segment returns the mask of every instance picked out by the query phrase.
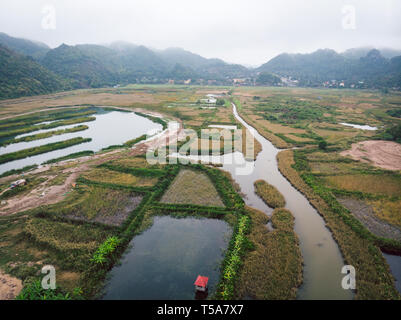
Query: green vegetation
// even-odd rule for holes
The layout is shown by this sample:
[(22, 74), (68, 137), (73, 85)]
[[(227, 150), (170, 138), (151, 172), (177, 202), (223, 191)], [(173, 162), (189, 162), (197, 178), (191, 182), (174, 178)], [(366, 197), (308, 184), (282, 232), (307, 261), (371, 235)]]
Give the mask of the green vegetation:
[(263, 72), (259, 74), (256, 80), (256, 83), (259, 85), (275, 86), (281, 84), (282, 81), (281, 81), (280, 77), (277, 76), (271, 73), (265, 72)]
[(16, 175), (30, 171), (35, 169), (39, 166), (35, 165), (28, 165), (30, 166), (26, 166), (20, 169), (14, 169), (7, 171), (0, 175), (0, 178), (6, 177), (12, 175)]
[(123, 144), (128, 147), (133, 147), (133, 146), (141, 141), (146, 140), (147, 136), (145, 133), (144, 135), (140, 136), (139, 137), (128, 141)]
[(67, 87), (60, 78), (31, 59), (10, 50), (0, 44), (0, 99), (16, 98), (22, 96), (27, 96), (50, 93), (51, 92), (66, 89)]
[(62, 135), (64, 134), (77, 132), (87, 130), (89, 126), (83, 125), (79, 125), (81, 126), (76, 126), (72, 128), (61, 129), (59, 130), (46, 132), (33, 135), (27, 136), (22, 137), (4, 141), (0, 143), (0, 146), (5, 146), (11, 144), (22, 142), (27, 142), (44, 139), (47, 138), (58, 135)]
[(270, 231), (266, 228), (266, 224), (269, 220), (268, 216), (262, 212), (251, 208), (246, 208), (249, 214), (252, 222), (250, 232), (248, 237), (253, 246), (252, 250), (248, 251), (243, 260), (243, 266), (240, 273), (239, 283), (235, 298), (241, 299), (245, 297), (249, 297), (260, 300), (264, 299), (271, 300), (287, 300), (296, 298), (296, 291), (302, 282), (302, 257), (299, 246), (299, 242), (297, 237), (293, 230), (294, 226), (294, 218), (290, 211), (282, 208), (274, 210), (271, 219), (274, 230)]
[(163, 130), (167, 129), (167, 125), (168, 126), (166, 121), (159, 117), (151, 116), (151, 115), (139, 112), (135, 112), (136, 114), (149, 119), (154, 122), (157, 123), (161, 124), (163, 128)]
[(385, 132), (388, 136), (388, 140), (392, 140), (401, 143), (401, 124), (398, 124), (386, 130)]
[(98, 111), (92, 109), (84, 108), (85, 109), (77, 108), (65, 110), (59, 111), (41, 111), (31, 114), (14, 117), (0, 120), (0, 130), (9, 130), (13, 128), (19, 127), (23, 127), (48, 121), (65, 120), (73, 118), (85, 117), (96, 113)]
[(208, 177), (204, 174), (189, 170), (182, 170), (178, 175), (160, 201), (164, 203), (185, 204), (193, 204), (207, 206), (224, 206), (216, 190)]
[(299, 80), (300, 86), (309, 86), (313, 87), (322, 86), (324, 81), (330, 82), (334, 79), (338, 80), (332, 86), (340, 88), (340, 81), (346, 83), (342, 86), (348, 87), (352, 84), (357, 88), (386, 88), (399, 86), (400, 64), (400, 58), (396, 57), (389, 59), (383, 57), (379, 51), (375, 49), (365, 52), (356, 58), (343, 53), (342, 54), (330, 49), (320, 49), (312, 53), (304, 54), (290, 54), (284, 53), (277, 56), (258, 68), (257, 71), (262, 72), (270, 72)]
[(105, 242), (101, 244), (94, 254), (92, 260), (94, 262), (98, 264), (103, 264), (106, 260), (107, 256), (108, 256), (114, 252), (121, 241), (117, 237), (113, 236), (108, 238)]
[(53, 159), (47, 161), (41, 164), (51, 164), (66, 160), (74, 159), (87, 156), (90, 156), (94, 154), (94, 152), (89, 150), (90, 151), (80, 151), (82, 152), (73, 153), (69, 155)]
[(16, 300), (72, 300), (73, 298), (69, 293), (65, 293), (62, 289), (57, 288), (53, 290), (51, 289), (42, 289), (42, 285), (40, 280), (36, 280), (25, 286), (21, 292), (16, 298)]
[(262, 180), (258, 180), (254, 182), (254, 184), (256, 193), (269, 207), (274, 208), (280, 208), (285, 206), (285, 200), (282, 194), (273, 186), (267, 183), (266, 181)]
[(249, 230), (250, 224), (250, 220), (248, 216), (241, 216), (238, 220), (235, 230), (224, 260), (222, 266), (222, 274), (221, 279), (219, 283), (218, 290), (216, 296), (219, 299), (228, 300), (232, 300), (234, 295), (235, 285), (237, 281), (239, 271), (242, 264), (242, 258), (249, 246), (249, 241), (246, 236)]
[(136, 176), (132, 174), (134, 172), (127, 173), (121, 172), (114, 170), (108, 170), (104, 165), (103, 167), (92, 169), (94, 170), (89, 171), (82, 176), (90, 181), (109, 184), (116, 184), (124, 186), (133, 186), (148, 187), (152, 186), (156, 184), (158, 180), (156, 177), (152, 177), (141, 175), (143, 176)]
[[(345, 260), (352, 265), (358, 265), (359, 284), (356, 299), (399, 299), (399, 295), (394, 286), (394, 280), (390, 273), (389, 268), (380, 250), (380, 248), (389, 252), (401, 252), (401, 244), (397, 241), (376, 237), (365, 228), (360, 221), (355, 218), (349, 211), (339, 204), (332, 190), (329, 189), (317, 179), (309, 171), (309, 166), (304, 164), (306, 158), (305, 154), (314, 150), (296, 150), (293, 158), (293, 151), (284, 151), (278, 154), (279, 169), (286, 178), (298, 189), (302, 191), (312, 204), (323, 216), (334, 237), (338, 243)], [(348, 245), (352, 243), (351, 247)]]
[(11, 153), (0, 155), (0, 164), (32, 156), (41, 154), (60, 149), (68, 148), (68, 147), (79, 144), (89, 142), (93, 139), (87, 138), (78, 137), (67, 140), (48, 144), (42, 146), (34, 147), (18, 151)]
[(30, 125), (24, 127), (11, 130), (1, 131), (0, 134), (0, 138), (3, 138), (33, 132), (38, 130), (42, 130), (55, 128), (61, 126), (65, 126), (80, 123), (94, 121), (97, 119), (94, 117), (78, 117), (80, 118), (76, 118), (65, 120), (56, 121), (49, 124)]

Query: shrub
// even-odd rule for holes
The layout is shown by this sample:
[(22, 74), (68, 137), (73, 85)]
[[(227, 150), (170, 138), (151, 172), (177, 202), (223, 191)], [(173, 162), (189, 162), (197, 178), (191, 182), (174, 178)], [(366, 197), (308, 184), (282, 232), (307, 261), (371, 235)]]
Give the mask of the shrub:
[(285, 203), (285, 199), (281, 193), (273, 186), (267, 183), (266, 181), (262, 180), (257, 180), (254, 184), (256, 191), (256, 193), (269, 207), (274, 208), (284, 207), (286, 202)]
[(114, 252), (118, 245), (120, 244), (121, 240), (115, 236), (110, 236), (105, 242), (101, 244), (93, 256), (92, 261), (98, 264), (103, 264), (106, 260), (106, 259), (110, 254)]

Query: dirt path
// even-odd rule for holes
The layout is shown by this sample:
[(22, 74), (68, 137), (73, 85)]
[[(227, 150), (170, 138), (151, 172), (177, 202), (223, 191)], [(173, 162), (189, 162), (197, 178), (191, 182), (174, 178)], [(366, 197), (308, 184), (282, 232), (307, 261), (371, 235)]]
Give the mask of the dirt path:
[(0, 300), (13, 300), (19, 294), (23, 287), (22, 282), (22, 281), (18, 279), (5, 274), (1, 271), (0, 272)]
[(353, 143), (351, 149), (340, 153), (343, 156), (349, 156), (354, 159), (362, 162), (369, 163), (373, 165), (384, 169), (391, 170), (401, 170), (401, 145), (395, 142), (387, 141), (375, 140)]

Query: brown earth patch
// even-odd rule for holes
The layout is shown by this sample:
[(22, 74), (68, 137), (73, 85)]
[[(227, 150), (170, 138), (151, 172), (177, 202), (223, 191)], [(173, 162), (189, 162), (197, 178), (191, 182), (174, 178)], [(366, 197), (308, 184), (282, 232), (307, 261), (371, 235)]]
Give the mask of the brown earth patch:
[(0, 271), (0, 300), (13, 300), (19, 294), (23, 287), (22, 282), (21, 280), (10, 276)]
[(374, 140), (370, 140), (352, 144), (351, 150), (344, 151), (340, 153), (343, 156), (349, 156), (354, 159), (362, 162), (369, 163), (373, 165), (384, 169), (391, 170), (401, 170), (401, 144), (394, 142), (388, 141)]

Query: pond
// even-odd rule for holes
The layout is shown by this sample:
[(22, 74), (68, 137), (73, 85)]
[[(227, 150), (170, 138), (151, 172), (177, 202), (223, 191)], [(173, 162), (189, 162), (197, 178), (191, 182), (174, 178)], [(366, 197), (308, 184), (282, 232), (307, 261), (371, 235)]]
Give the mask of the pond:
[(70, 139), (75, 137), (92, 138), (93, 141), (57, 150), (27, 158), (13, 161), (0, 165), (0, 174), (12, 169), (19, 169), (29, 165), (40, 164), (48, 160), (64, 156), (81, 151), (90, 150), (95, 152), (99, 151), (103, 148), (113, 145), (118, 145), (147, 133), (154, 132), (162, 130), (162, 125), (151, 121), (147, 118), (143, 117), (132, 112), (112, 111), (106, 110), (99, 108), (98, 112), (93, 115), (96, 119), (95, 121), (54, 128), (49, 130), (41, 130), (18, 136), (17, 138), (22, 136), (31, 135), (43, 132), (69, 128), (80, 125), (86, 125), (90, 128), (86, 130), (73, 133), (69, 133), (44, 139), (13, 144), (0, 148), (0, 155), (46, 144)]
[(372, 131), (374, 131), (378, 129), (377, 127), (373, 127), (368, 125), (362, 125), (347, 123), (343, 122), (339, 124), (342, 124), (340, 125), (348, 126), (358, 129)]
[(392, 273), (396, 281), (395, 284), (398, 291), (401, 295), (401, 256), (387, 254), (383, 252), (383, 255), (385, 258), (390, 267)]
[(110, 273), (110, 278), (105, 287), (103, 299), (109, 300), (120, 299), (164, 299), (168, 300), (183, 299), (195, 299), (194, 283), (198, 275), (209, 277), (209, 295), (214, 293), (220, 276), (219, 268), (232, 233), (230, 226), (224, 221), (213, 219), (206, 219), (184, 218), (179, 219), (166, 216), (156, 216), (152, 227), (140, 235), (134, 237), (129, 248), (122, 258), (121, 265), (115, 266)]

